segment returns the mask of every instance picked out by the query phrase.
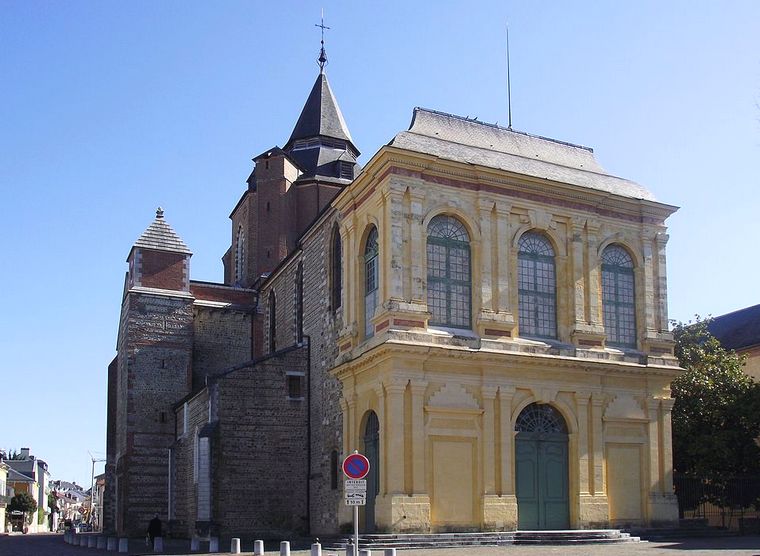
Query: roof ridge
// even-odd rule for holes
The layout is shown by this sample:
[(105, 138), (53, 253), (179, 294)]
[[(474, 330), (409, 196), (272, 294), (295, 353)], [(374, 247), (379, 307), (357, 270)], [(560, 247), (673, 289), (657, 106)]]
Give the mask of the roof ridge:
[(481, 125), (499, 130), (522, 135), (528, 137), (548, 141), (570, 147), (577, 148), (593, 153), (593, 148), (587, 146), (556, 139), (540, 135), (522, 131), (509, 127), (504, 127), (494, 123), (487, 122), (467, 117), (441, 111), (426, 108), (417, 106), (414, 110), (418, 110), (423, 111), (437, 115), (448, 117), (469, 123)]

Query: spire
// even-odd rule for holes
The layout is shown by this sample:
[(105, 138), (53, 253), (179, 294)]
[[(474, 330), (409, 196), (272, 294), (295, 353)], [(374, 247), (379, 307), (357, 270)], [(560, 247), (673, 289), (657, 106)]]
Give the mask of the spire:
[(321, 24), (315, 24), (315, 26), (321, 28), (321, 44), (320, 55), (317, 60), (320, 68), (320, 73), (324, 73), (324, 67), (328, 62), (326, 53), (324, 45), (324, 32), (326, 29), (330, 29), (330, 27), (324, 25), (324, 11), (322, 8), (321, 17)]

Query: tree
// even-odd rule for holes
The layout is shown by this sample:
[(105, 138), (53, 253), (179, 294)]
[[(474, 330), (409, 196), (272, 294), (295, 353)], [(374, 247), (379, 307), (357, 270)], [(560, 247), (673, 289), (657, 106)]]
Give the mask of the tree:
[(744, 358), (733, 351), (724, 349), (719, 342), (708, 330), (709, 319), (701, 319), (697, 315), (695, 323), (678, 323), (674, 326), (675, 354), (686, 372), (672, 382), (672, 391), (675, 401), (672, 413), (674, 468), (679, 472), (704, 479), (714, 484), (723, 483), (730, 477), (760, 473), (760, 448), (755, 440), (760, 434), (760, 386), (743, 372)]
[(31, 523), (32, 516), (37, 509), (37, 503), (31, 495), (27, 493), (18, 493), (10, 501), (7, 507), (7, 513), (9, 514), (14, 511), (20, 511), (24, 513), (26, 521)]

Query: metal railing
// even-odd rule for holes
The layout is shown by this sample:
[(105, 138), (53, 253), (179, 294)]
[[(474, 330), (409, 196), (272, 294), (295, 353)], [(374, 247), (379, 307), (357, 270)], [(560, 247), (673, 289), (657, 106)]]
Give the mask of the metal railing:
[(711, 480), (674, 473), (674, 489), (678, 499), (679, 518), (683, 520), (700, 520), (707, 525), (747, 533), (760, 533), (760, 476), (741, 476), (720, 480)]

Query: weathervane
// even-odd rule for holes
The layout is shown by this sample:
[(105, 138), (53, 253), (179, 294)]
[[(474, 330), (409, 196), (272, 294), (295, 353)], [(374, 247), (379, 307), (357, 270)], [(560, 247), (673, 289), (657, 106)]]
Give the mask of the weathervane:
[(321, 24), (315, 24), (315, 26), (321, 28), (321, 44), (320, 55), (318, 59), (318, 64), (320, 68), (320, 73), (322, 73), (327, 62), (327, 58), (326, 53), (324, 46), (324, 32), (326, 29), (330, 29), (330, 27), (324, 25), (324, 11), (322, 8), (321, 15)]

